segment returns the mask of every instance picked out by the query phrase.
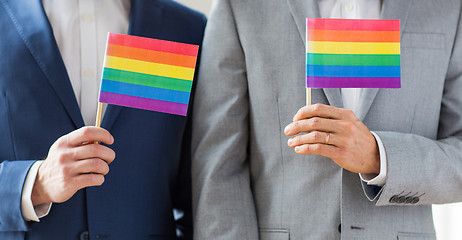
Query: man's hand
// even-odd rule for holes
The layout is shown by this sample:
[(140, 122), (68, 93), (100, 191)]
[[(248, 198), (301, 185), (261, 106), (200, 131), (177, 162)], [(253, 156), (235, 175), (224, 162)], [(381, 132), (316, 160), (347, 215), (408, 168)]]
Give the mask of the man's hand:
[(341, 167), (356, 173), (374, 173), (378, 174), (380, 170), (380, 163), (378, 146), (374, 137), (367, 127), (358, 119), (352, 111), (319, 104), (302, 107), (293, 118), (293, 122), (286, 127), (284, 131), (287, 136), (295, 136), (288, 140), (288, 146), (295, 148), (295, 152), (299, 154), (307, 154), (320, 155), (331, 158), (337, 164)]
[(32, 194), (32, 201), (35, 206), (45, 203), (49, 203), (53, 202), (58, 203), (64, 202), (71, 198), (77, 191), (83, 188), (93, 186), (99, 186), (103, 184), (105, 175), (109, 172), (109, 164), (115, 159), (115, 152), (111, 149), (103, 145), (95, 144), (95, 142), (101, 142), (109, 145), (114, 142), (112, 135), (107, 131), (101, 128), (95, 127), (84, 127), (61, 137), (51, 146), (48, 156), (42, 164), (39, 169), (33, 189)]

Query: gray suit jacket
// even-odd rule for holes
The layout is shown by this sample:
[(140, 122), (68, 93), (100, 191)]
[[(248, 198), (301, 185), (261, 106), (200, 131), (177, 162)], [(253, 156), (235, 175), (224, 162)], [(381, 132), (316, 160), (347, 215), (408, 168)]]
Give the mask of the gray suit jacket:
[[(461, 0), (383, 0), (383, 19), (401, 19), (401, 31), (402, 89), (364, 89), (357, 117), (379, 135), (385, 146), (388, 162), (388, 176), (386, 184), (377, 195), (361, 182), (358, 175), (342, 169), (326, 157), (297, 155), (287, 144), (288, 137), (283, 134), (283, 128), (292, 121), (292, 117), (305, 102), (305, 17), (320, 17), (316, 0), (216, 0), (206, 32), (193, 113), (193, 191), (196, 239), (227, 239), (232, 240), (255, 239), (269, 240), (306, 239), (435, 239), (430, 204), (462, 201), (462, 35), (460, 23)], [(339, 89), (313, 89), (313, 102), (342, 107), (341, 93)]]

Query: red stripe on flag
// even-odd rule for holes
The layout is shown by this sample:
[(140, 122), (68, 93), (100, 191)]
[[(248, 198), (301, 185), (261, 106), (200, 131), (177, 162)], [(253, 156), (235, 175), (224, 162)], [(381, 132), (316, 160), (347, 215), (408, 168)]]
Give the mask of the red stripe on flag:
[(130, 47), (143, 49), (178, 54), (197, 57), (199, 46), (190, 44), (180, 43), (169, 41), (148, 38), (128, 35), (109, 33), (108, 38), (108, 44), (112, 44)]
[(400, 20), (376, 20), (354, 19), (338, 19), (316, 18), (307, 18), (307, 29), (320, 30), (342, 30), (365, 31), (400, 31)]

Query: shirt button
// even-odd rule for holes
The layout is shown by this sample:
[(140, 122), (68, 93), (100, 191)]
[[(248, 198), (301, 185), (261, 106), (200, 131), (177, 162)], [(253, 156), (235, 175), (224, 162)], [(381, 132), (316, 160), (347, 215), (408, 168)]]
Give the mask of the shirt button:
[(89, 240), (89, 232), (87, 231), (85, 231), (81, 233), (80, 236), (80, 240)]
[(343, 7), (348, 11), (352, 11), (354, 8), (355, 7), (354, 4), (350, 3), (347, 4)]
[(84, 71), (84, 76), (90, 78), (91, 76), (92, 78), (94, 74), (92, 70), (88, 70)]
[(94, 18), (90, 15), (83, 15), (82, 18), (85, 22), (91, 22), (93, 19)]

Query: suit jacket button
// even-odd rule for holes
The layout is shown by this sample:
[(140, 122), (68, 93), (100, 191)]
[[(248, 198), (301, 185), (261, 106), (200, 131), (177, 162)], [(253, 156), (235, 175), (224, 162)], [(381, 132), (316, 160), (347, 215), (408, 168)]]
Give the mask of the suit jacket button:
[(399, 196), (398, 201), (397, 199), (397, 203), (401, 204), (405, 202), (406, 197), (402, 196)]
[(414, 198), (412, 197), (406, 197), (404, 203), (407, 204), (412, 204), (414, 200)]
[(397, 203), (398, 199), (398, 196), (397, 195), (393, 195), (389, 200), (390, 203)]
[(89, 240), (89, 232), (87, 231), (85, 231), (81, 233), (80, 236), (80, 240)]
[(415, 204), (419, 202), (420, 201), (419, 197), (414, 197), (412, 203), (413, 204)]

